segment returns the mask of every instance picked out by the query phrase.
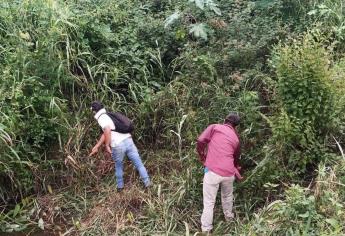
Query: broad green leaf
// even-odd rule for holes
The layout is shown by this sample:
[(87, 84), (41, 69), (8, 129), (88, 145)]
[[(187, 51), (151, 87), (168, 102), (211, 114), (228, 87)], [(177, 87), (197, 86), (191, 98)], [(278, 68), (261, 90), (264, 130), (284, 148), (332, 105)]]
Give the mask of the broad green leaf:
[(42, 218), (40, 218), (38, 222), (38, 227), (43, 230), (44, 230), (44, 222)]
[(217, 6), (213, 5), (212, 6), (211, 4), (210, 9), (214, 11), (215, 13), (216, 14), (220, 16), (221, 15), (221, 11), (220, 10)]
[(321, 9), (320, 12), (320, 14), (321, 16), (331, 13), (331, 10), (326, 8), (325, 9)]
[(49, 193), (52, 194), (53, 192), (51, 185), (48, 185), (47, 188)]
[(206, 4), (215, 14), (220, 15), (221, 15), (221, 12), (216, 3), (212, 0), (206, 0)]
[(197, 7), (203, 10), (204, 10), (205, 1), (203, 0), (195, 0), (195, 3)]
[(310, 11), (306, 14), (311, 15), (315, 15), (317, 13), (317, 9), (316, 11), (315, 9)]
[(338, 221), (336, 219), (330, 218), (331, 219), (326, 219), (327, 224), (328, 223), (335, 228), (339, 225)]
[(13, 212), (13, 217), (16, 217), (20, 210), (20, 206), (18, 203), (15, 207), (14, 211)]
[(299, 214), (298, 216), (302, 218), (307, 218), (311, 215), (310, 214), (309, 212), (305, 212), (304, 214)]
[(179, 19), (180, 15), (180, 13), (181, 12), (177, 11), (165, 19), (164, 29), (165, 28), (166, 28), (172, 24), (178, 19)]
[(16, 231), (17, 228), (19, 228), (19, 225), (17, 224), (12, 224), (8, 225), (5, 231), (6, 232), (11, 232)]
[(197, 38), (201, 38), (205, 40), (207, 40), (207, 36), (206, 27), (204, 23), (199, 23), (201, 24), (194, 24), (192, 25), (190, 30), (189, 33), (194, 35)]

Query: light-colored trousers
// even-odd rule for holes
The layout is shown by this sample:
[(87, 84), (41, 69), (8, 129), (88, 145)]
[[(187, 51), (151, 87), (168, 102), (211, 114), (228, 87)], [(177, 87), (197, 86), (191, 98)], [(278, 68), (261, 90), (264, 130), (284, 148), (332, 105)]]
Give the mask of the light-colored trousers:
[(233, 183), (235, 179), (235, 176), (227, 177), (223, 177), (209, 170), (205, 173), (203, 181), (203, 212), (201, 217), (201, 221), (202, 231), (210, 231), (213, 227), (213, 219), (214, 207), (219, 186), (221, 184), (221, 199), (223, 211), (226, 218), (233, 218), (233, 214), (232, 210), (233, 204)]

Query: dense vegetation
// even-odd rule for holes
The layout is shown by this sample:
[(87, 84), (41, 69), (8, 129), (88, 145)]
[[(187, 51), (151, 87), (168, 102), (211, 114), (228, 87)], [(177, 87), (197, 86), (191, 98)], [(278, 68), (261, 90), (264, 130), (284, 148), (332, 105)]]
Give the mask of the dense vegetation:
[[(2, 0), (0, 4), (0, 113), (0, 231), (6, 232), (41, 229), (69, 234), (91, 235), (126, 234), (132, 235), (173, 234), (180, 235), (198, 232), (202, 204), (202, 166), (198, 163), (194, 149), (196, 136), (210, 123), (221, 122), (229, 111), (239, 111), (243, 120), (239, 128), (243, 145), (241, 162), (246, 180), (235, 185), (236, 222), (225, 223), (218, 208), (215, 217), (215, 234), (254, 235), (345, 235), (345, 216), (345, 155), (342, 148), (345, 141), (345, 46), (345, 6), (342, 0), (180, 0), (176, 1), (164, 0), (34, 0)], [(146, 165), (153, 178), (154, 186), (147, 192), (143, 191), (133, 168), (127, 163), (126, 178), (128, 189), (122, 194), (116, 193), (111, 161), (101, 154), (96, 158), (86, 158), (100, 132), (90, 110), (90, 102), (96, 99), (101, 100), (112, 110), (120, 110), (135, 120), (136, 127), (135, 137)]]

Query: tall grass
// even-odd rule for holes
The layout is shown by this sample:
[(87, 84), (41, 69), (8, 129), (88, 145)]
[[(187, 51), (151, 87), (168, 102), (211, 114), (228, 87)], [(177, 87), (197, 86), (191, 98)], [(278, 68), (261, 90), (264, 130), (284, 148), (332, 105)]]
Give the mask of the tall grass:
[[(290, 1), (298, 11), (289, 12), (285, 1), (218, 1), (224, 15), (217, 16), (193, 7), (168, 31), (164, 29), (164, 18), (178, 8), (186, 8), (187, 2), (162, 1), (90, 0), (13, 1), (5, 0), (0, 3), (0, 94), (0, 199), (0, 231), (19, 231), (32, 226), (64, 235), (72, 234), (87, 235), (190, 235), (198, 232), (202, 203), (202, 166), (198, 163), (194, 149), (196, 138), (208, 124), (221, 123), (229, 111), (237, 111), (243, 119), (239, 129), (243, 146), (241, 161), (247, 181), (235, 185), (235, 212), (238, 217), (234, 222), (226, 223), (218, 206), (215, 212), (214, 234), (246, 235), (315, 234), (317, 229), (326, 234), (343, 233), (342, 191), (336, 186), (343, 186), (343, 163), (337, 158), (344, 139), (342, 130), (326, 127), (324, 140), (319, 145), (326, 150), (308, 171), (310, 176), (297, 175), (295, 168), (286, 168), (302, 161), (303, 150), (297, 145), (285, 145), (286, 136), (294, 131), (285, 113), (280, 113), (281, 91), (277, 90), (276, 67), (269, 67), (267, 61), (273, 44), (289, 35), (294, 38), (313, 18), (307, 14), (312, 4), (308, 2)], [(141, 188), (136, 171), (126, 162), (126, 189), (121, 195), (115, 191), (112, 160), (101, 154), (94, 159), (86, 155), (100, 134), (88, 105), (95, 99), (103, 101), (108, 109), (122, 111), (135, 121), (136, 127), (134, 137), (155, 185), (146, 191)], [(337, 61), (340, 54), (327, 59), (332, 66), (329, 72), (337, 78), (329, 82), (336, 88), (338, 102), (334, 102), (338, 117), (332, 125), (342, 127), (343, 96), (342, 63)], [(278, 69), (278, 76), (287, 75), (290, 80), (311, 73), (305, 68), (294, 67), (295, 59), (287, 56), (281, 60), (288, 66)], [(208, 41), (197, 39), (186, 31), (194, 21), (209, 23)], [(312, 52), (327, 51), (335, 38), (319, 42)], [(328, 21), (330, 16), (317, 18), (339, 27), (338, 21)], [(307, 55), (299, 64), (310, 63)], [(279, 49), (276, 54), (284, 56), (286, 51)], [(281, 130), (287, 132), (280, 136), (274, 135)], [(293, 45), (303, 52), (295, 40)], [(278, 85), (283, 85), (281, 77)], [(317, 78), (325, 79), (324, 74)]]

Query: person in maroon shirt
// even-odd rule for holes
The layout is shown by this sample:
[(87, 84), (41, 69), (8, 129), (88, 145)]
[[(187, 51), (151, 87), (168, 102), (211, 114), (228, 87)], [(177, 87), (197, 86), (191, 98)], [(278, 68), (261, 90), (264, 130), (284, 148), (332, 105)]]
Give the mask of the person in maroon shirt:
[(239, 136), (236, 130), (236, 126), (240, 123), (240, 117), (235, 113), (230, 113), (226, 118), (224, 124), (213, 124), (208, 126), (197, 139), (197, 151), (201, 161), (205, 167), (205, 173), (203, 181), (203, 204), (204, 208), (201, 218), (201, 227), (203, 232), (210, 232), (213, 227), (213, 212), (219, 185), (221, 186), (221, 196), (223, 211), (227, 221), (231, 220), (234, 216), (232, 211), (233, 201), (233, 183), (236, 178), (240, 180), (243, 179), (239, 172), (241, 168), (238, 164), (238, 160), (240, 155), (240, 143)]

